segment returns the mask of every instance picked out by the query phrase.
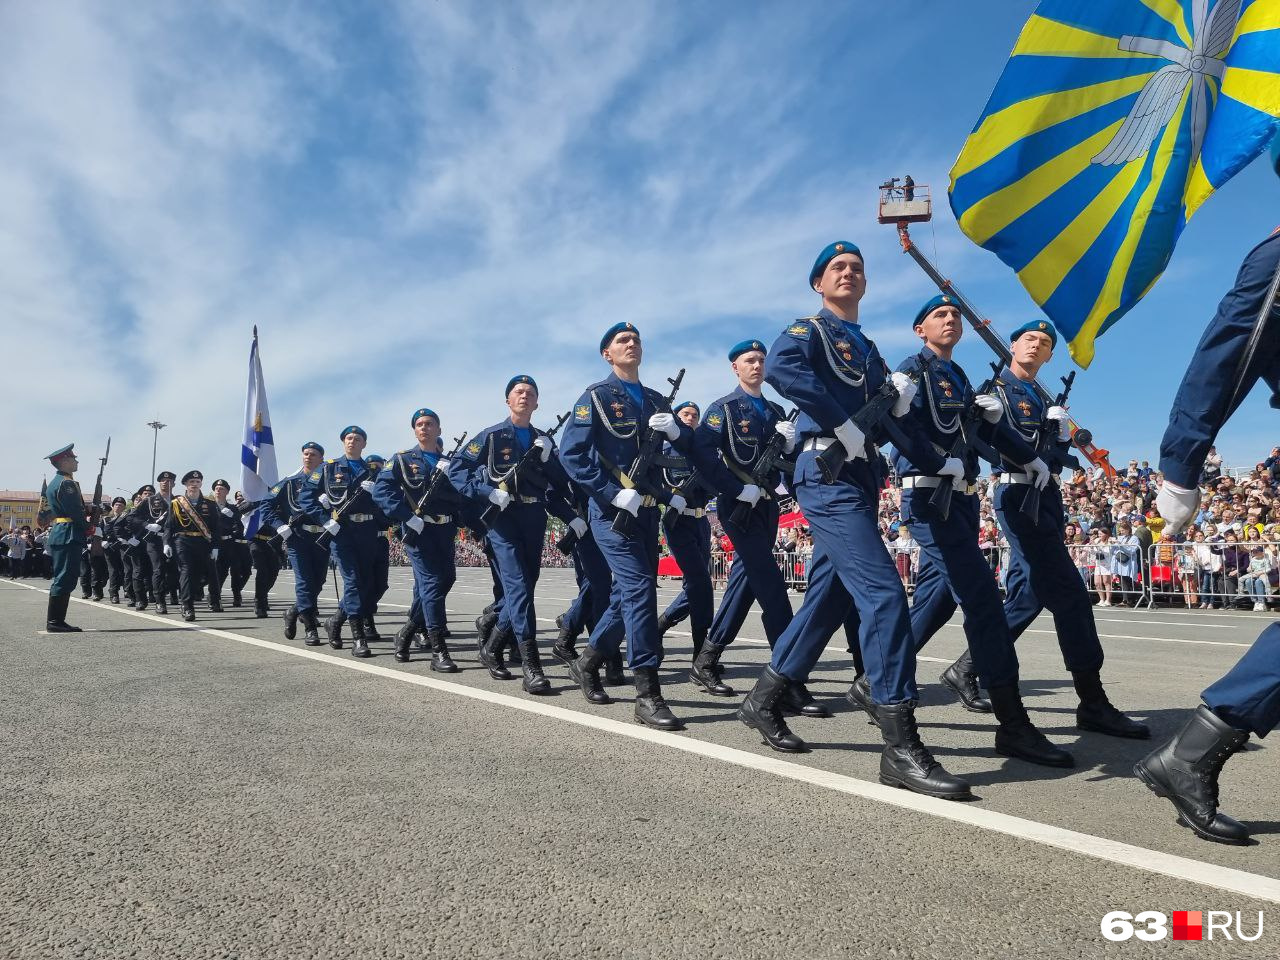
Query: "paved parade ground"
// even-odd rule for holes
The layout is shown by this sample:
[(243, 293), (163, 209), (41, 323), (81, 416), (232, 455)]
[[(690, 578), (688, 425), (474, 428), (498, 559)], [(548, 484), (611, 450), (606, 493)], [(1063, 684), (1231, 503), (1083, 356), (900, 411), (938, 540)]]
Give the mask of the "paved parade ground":
[[(5, 680), (0, 694), (3, 842), (0, 858), (0, 957), (650, 957), (1071, 957), (1146, 955), (1175, 946), (1104, 940), (1098, 925), (1109, 911), (1240, 910), (1249, 934), (1262, 910), (1268, 922), (1260, 941), (1202, 944), (1216, 956), (1277, 957), (1280, 942), (1280, 762), (1270, 741), (1257, 741), (1225, 767), (1222, 808), (1247, 821), (1259, 844), (1241, 848), (1200, 842), (1129, 771), (1152, 745), (1075, 732), (1074, 696), (1046, 616), (1019, 642), (1024, 692), (1033, 721), (1078, 759), (1075, 770), (1057, 771), (995, 756), (992, 717), (964, 712), (937, 684), (937, 673), (963, 649), (958, 616), (920, 660), (922, 735), (948, 769), (971, 780), (977, 800), (948, 804), (878, 785), (879, 734), (842, 699), (853, 672), (841, 641), (831, 645), (810, 686), (836, 717), (790, 721), (815, 750), (797, 757), (775, 754), (733, 716), (741, 696), (721, 701), (698, 693), (688, 680), (689, 636), (679, 627), (668, 635), (663, 691), (689, 731), (668, 735), (633, 723), (631, 688), (611, 688), (616, 704), (588, 708), (562, 666), (545, 657), (558, 695), (536, 699), (488, 676), (475, 657), (473, 618), (490, 598), (488, 571), (464, 568), (450, 597), (451, 644), (462, 673), (434, 675), (424, 654), (397, 665), (389, 641), (410, 600), (408, 571), (396, 569), (378, 621), (384, 637), (371, 660), (282, 638), (279, 615), (292, 591), (287, 571), (274, 590), (272, 619), (258, 620), (245, 607), (193, 623), (76, 599), (67, 617), (83, 634), (44, 635), (45, 581), (0, 582)], [(1165, 738), (1269, 620), (1262, 614), (1097, 609), (1111, 699)], [(755, 615), (726, 655), (726, 680), (744, 695), (768, 652)], [(537, 593), (544, 649), (575, 590), (569, 570), (545, 570)]]

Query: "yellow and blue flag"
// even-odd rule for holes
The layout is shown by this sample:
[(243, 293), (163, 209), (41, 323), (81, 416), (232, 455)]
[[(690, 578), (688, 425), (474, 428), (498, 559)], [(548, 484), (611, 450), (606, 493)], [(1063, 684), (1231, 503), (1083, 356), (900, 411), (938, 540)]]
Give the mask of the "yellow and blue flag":
[(1268, 146), (1280, 116), (1280, 0), (1043, 0), (1024, 28), (984, 111), (951, 170), (950, 202), (963, 232), (1014, 269), (1023, 285), (1063, 334), (1077, 363), (1087, 367), (1094, 356), (1094, 339), (1128, 311), (1158, 280), (1188, 219), (1212, 193)]

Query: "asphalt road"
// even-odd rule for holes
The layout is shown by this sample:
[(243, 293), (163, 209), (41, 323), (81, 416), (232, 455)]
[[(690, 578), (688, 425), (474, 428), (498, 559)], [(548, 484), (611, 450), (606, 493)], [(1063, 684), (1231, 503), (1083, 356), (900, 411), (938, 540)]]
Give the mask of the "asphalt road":
[[(1104, 940), (1098, 925), (1108, 911), (1240, 910), (1251, 933), (1260, 910), (1280, 925), (1280, 763), (1265, 740), (1229, 762), (1222, 806), (1250, 823), (1260, 843), (1243, 849), (1199, 842), (1128, 771), (1149, 746), (1074, 731), (1074, 696), (1046, 617), (1019, 644), (1026, 699), (1034, 721), (1078, 757), (1075, 770), (1051, 771), (995, 756), (991, 718), (964, 712), (935, 682), (939, 670), (963, 649), (958, 617), (920, 660), (922, 733), (944, 764), (974, 783), (975, 802), (949, 805), (881, 787), (876, 781), (880, 736), (841, 699), (851, 677), (847, 655), (833, 644), (811, 687), (838, 715), (792, 722), (815, 752), (794, 757), (774, 754), (733, 717), (738, 701), (700, 696), (686, 679), (690, 639), (679, 627), (669, 635), (663, 687), (689, 732), (660, 734), (634, 724), (629, 689), (614, 706), (589, 708), (558, 664), (548, 665), (558, 695), (535, 699), (487, 676), (475, 658), (472, 621), (489, 597), (487, 571), (463, 570), (449, 603), (459, 675), (432, 675), (425, 657), (396, 665), (389, 639), (410, 599), (408, 573), (397, 569), (379, 621), (386, 638), (369, 661), (283, 639), (278, 617), (258, 621), (247, 608), (206, 614), (196, 624), (77, 600), (68, 614), (84, 634), (44, 635), (45, 582), (1, 582), (0, 815), (7, 833), (0, 855), (0, 957), (710, 957), (1084, 957), (1148, 954), (1168, 946)], [(1204, 687), (1237, 659), (1267, 621), (1264, 615), (1098, 609), (1112, 699), (1168, 736)], [(755, 615), (726, 657), (728, 681), (744, 693), (768, 653)], [(574, 591), (568, 571), (545, 571), (537, 596), (544, 641)], [(1268, 923), (1259, 942), (1201, 944), (1219, 956), (1276, 957), (1280, 938)], [(286, 573), (272, 598), (278, 610), (291, 592)]]

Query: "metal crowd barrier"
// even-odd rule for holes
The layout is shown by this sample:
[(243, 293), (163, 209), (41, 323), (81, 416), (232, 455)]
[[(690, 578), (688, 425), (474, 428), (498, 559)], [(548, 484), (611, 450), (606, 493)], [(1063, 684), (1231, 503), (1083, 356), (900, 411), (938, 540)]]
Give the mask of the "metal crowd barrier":
[[(1265, 610), (1280, 607), (1280, 541), (1241, 541), (1237, 544), (1215, 543), (1155, 543), (1149, 550), (1143, 568), (1146, 605), (1150, 607), (1159, 604), (1192, 608), (1207, 606), (1219, 608)], [(1260, 556), (1253, 551), (1255, 547), (1263, 548)]]

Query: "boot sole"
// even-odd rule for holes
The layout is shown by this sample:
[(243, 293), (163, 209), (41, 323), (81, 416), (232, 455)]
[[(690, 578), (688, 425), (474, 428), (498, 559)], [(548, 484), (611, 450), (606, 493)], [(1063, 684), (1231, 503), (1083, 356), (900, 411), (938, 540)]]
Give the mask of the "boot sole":
[(907, 790), (914, 793), (939, 799), (952, 800), (965, 800), (973, 798), (972, 790), (966, 788), (963, 792), (949, 791), (931, 791), (912, 786), (902, 780), (881, 774), (879, 780), (881, 784)]
[[(448, 667), (441, 667), (433, 663), (431, 666), (431, 671), (447, 674), (452, 674), (460, 672), (460, 670), (457, 666), (452, 664)], [(408, 656), (406, 655), (403, 662), (408, 661)]]
[(1123, 732), (1088, 723), (1082, 723), (1078, 721), (1076, 725), (1077, 730), (1097, 733), (1121, 739), (1138, 740), (1151, 740), (1149, 729), (1138, 732)]
[(796, 747), (784, 746), (771, 742), (759, 728), (739, 711), (737, 717), (745, 726), (759, 734), (762, 738), (762, 743), (768, 746), (773, 750), (777, 752), (795, 754), (808, 753), (810, 750), (806, 743)]
[(1251, 845), (1252, 841), (1250, 837), (1236, 839), (1226, 838), (1207, 832), (1192, 822), (1171, 798), (1168, 793), (1146, 770), (1139, 761), (1133, 768), (1133, 772), (1138, 779), (1159, 798), (1166, 799), (1174, 806), (1177, 813), (1177, 823), (1191, 831), (1204, 840), (1227, 845), (1240, 846)]
[(553, 658), (565, 666), (570, 666), (575, 659), (576, 661), (576, 656), (570, 657), (563, 655), (554, 647), (550, 651)]
[(719, 691), (712, 689), (705, 681), (690, 672), (690, 679), (692, 683), (710, 696), (724, 698), (732, 697), (736, 695), (735, 691), (731, 688), (726, 687), (724, 691)]
[(1068, 756), (1065, 762), (1051, 760), (1041, 757), (1036, 757), (1012, 750), (996, 746), (995, 751), (998, 755), (1019, 760), (1040, 766), (1065, 769), (1074, 768), (1074, 758)]
[(968, 700), (958, 687), (945, 677), (945, 673), (939, 677), (941, 683), (951, 691), (958, 699), (962, 708), (969, 712), (989, 714), (993, 712), (992, 708), (988, 702), (986, 706), (981, 706), (970, 700)]
[(685, 727), (683, 723), (678, 721), (674, 724), (662, 723), (649, 721), (637, 716), (638, 717), (634, 717), (635, 722), (646, 727), (667, 732), (677, 732), (684, 731)]

